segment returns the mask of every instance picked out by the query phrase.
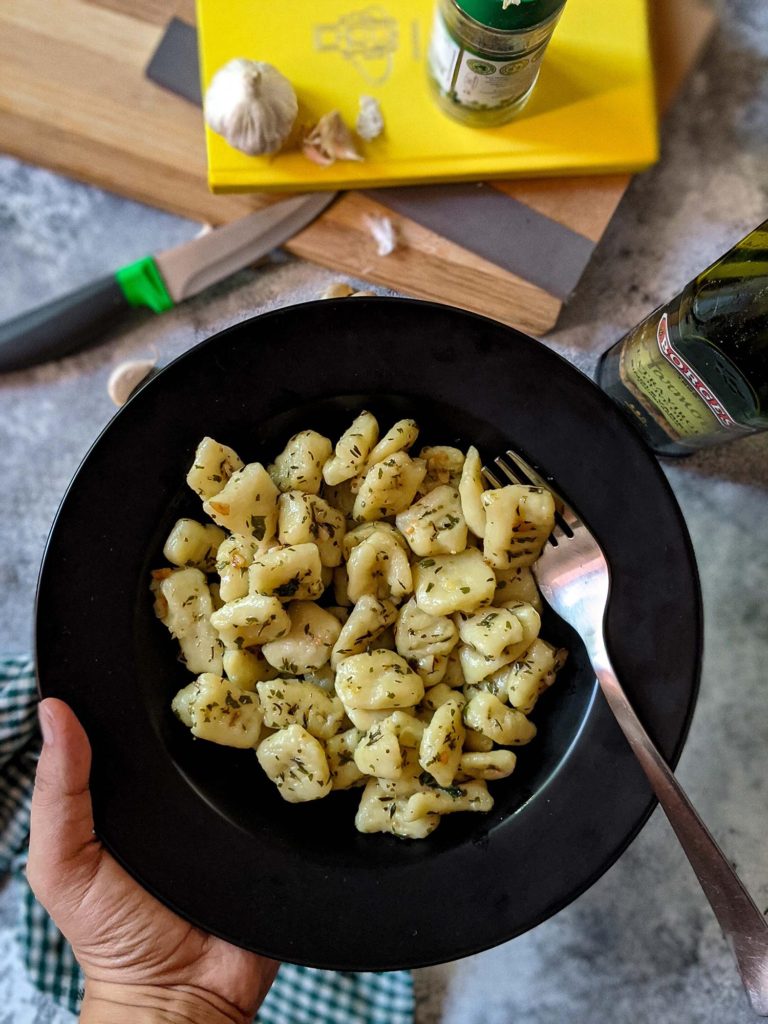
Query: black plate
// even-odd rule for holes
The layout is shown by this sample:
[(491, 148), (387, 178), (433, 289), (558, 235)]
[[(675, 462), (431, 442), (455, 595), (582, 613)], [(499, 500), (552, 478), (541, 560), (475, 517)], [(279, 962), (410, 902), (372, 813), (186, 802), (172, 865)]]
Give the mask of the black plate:
[(680, 511), (658, 465), (612, 403), (589, 380), (539, 343), (498, 323), (444, 306), (396, 299), (356, 299), (295, 305), (242, 323), (190, 350), (143, 388), (114, 418), (84, 460), (63, 502), (50, 537), (39, 584), (37, 655), (41, 693), (66, 699), (82, 719), (94, 744), (93, 791), (97, 831), (110, 850), (143, 885), (183, 916), (220, 936), (278, 959), (334, 969), (395, 969), (455, 959), (512, 938), (556, 912), (596, 880), (625, 848), (653, 809), (649, 788), (602, 698), (579, 640), (550, 615), (541, 634), (572, 649), (566, 670), (533, 712), (540, 735), (520, 752), (515, 775), (491, 787), (497, 802), (491, 814), (449, 816), (431, 838), (417, 843), (356, 833), (353, 818), (359, 790), (307, 805), (286, 805), (260, 771), (253, 754), (194, 741), (169, 712), (170, 697), (189, 677), (176, 658), (175, 645), (153, 615), (148, 588), (149, 570), (162, 564), (161, 546), (176, 517), (199, 514), (199, 503), (183, 481), (197, 443), (205, 433), (231, 445), (248, 461), (268, 459), (298, 429), (313, 427), (335, 438), (362, 406), (375, 412), (385, 430), (400, 415), (420, 421), (423, 441), (477, 445), (485, 459), (513, 445), (550, 473), (598, 536), (614, 572), (607, 634), (616, 669), (645, 724), (670, 762), (677, 760), (696, 698), (702, 633), (700, 599), (694, 559)]

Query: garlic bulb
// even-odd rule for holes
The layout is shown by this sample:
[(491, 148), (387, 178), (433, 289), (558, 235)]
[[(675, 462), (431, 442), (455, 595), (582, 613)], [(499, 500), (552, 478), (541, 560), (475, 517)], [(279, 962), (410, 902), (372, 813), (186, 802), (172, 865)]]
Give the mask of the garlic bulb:
[(206, 122), (212, 130), (223, 136), (234, 148), (250, 155), (273, 153), (280, 149), (290, 133), (298, 112), (298, 102), (293, 86), (276, 68), (267, 63), (238, 58), (230, 61), (215, 73), (205, 94), (204, 109)]
[(305, 138), (303, 144), (304, 156), (322, 166), (327, 166), (338, 160), (351, 160), (360, 161), (364, 159), (357, 150), (351, 133), (338, 111), (334, 110), (322, 116), (318, 122)]

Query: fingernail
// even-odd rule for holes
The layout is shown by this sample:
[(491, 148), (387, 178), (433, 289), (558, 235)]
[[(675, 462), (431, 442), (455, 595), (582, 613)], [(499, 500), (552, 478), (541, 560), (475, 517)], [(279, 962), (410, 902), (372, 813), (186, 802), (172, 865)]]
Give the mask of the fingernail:
[(54, 745), (55, 733), (53, 716), (49, 708), (44, 705), (39, 705), (38, 712), (39, 720), (44, 742), (46, 745), (50, 746)]

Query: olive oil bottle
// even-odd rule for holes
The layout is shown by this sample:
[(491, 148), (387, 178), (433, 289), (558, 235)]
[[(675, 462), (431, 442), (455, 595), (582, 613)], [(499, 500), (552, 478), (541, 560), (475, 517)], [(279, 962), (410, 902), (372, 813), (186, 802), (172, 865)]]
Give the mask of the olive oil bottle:
[(669, 302), (657, 309), (602, 356), (598, 371), (598, 383), (629, 415), (657, 454), (681, 455), (768, 428), (768, 220), (763, 223), (691, 282)]

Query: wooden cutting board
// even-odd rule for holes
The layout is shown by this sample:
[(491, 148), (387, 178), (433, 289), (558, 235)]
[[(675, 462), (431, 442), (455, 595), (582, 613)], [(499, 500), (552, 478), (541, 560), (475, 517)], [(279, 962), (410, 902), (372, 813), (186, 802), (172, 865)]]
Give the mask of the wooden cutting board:
[[(193, 0), (2, 0), (0, 7), (0, 148), (14, 156), (174, 213), (213, 224), (225, 223), (277, 198), (254, 195), (215, 196), (207, 191), (201, 112), (186, 101), (145, 79), (144, 70), (172, 15), (194, 21)], [(543, 334), (555, 324), (563, 299), (525, 278), (525, 269), (515, 275), (356, 191), (342, 195), (324, 215), (285, 245), (292, 253), (338, 271), (396, 289), (404, 294), (446, 302), (488, 315), (534, 334)], [(492, 186), (528, 209), (576, 233), (592, 245), (598, 243), (630, 180), (625, 174), (599, 177), (497, 182)], [(659, 75), (659, 103), (664, 110), (701, 50), (715, 20), (704, 0), (654, 0), (653, 8)], [(366, 214), (390, 215), (401, 239), (395, 253), (380, 258), (365, 222)]]

